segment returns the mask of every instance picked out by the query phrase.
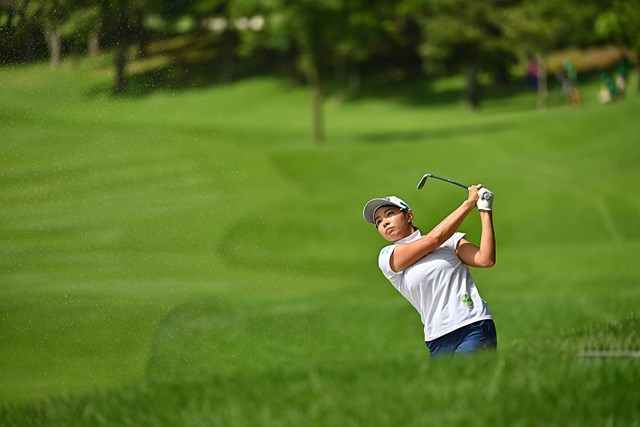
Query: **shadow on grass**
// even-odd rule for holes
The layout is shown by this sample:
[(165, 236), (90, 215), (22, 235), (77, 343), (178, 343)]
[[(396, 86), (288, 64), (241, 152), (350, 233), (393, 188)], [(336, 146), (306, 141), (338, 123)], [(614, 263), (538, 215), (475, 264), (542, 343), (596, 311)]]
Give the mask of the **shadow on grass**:
[[(424, 107), (467, 103), (466, 94), (466, 82), (462, 76), (454, 74), (446, 76), (430, 76), (422, 74), (417, 74), (403, 80), (395, 79), (387, 73), (382, 73), (369, 78), (363, 83), (360, 92), (351, 101), (374, 99), (388, 99), (411, 106)], [(481, 112), (484, 103), (497, 100), (504, 100), (526, 96), (535, 96), (535, 92), (527, 88), (524, 80), (516, 76), (512, 76), (510, 80), (502, 84), (483, 84), (480, 89), (481, 95), (481, 104), (479, 109)]]
[(376, 132), (359, 134), (357, 138), (359, 142), (371, 144), (386, 144), (394, 142), (417, 142), (415, 143), (433, 142), (454, 137), (462, 137), (467, 135), (488, 134), (494, 134), (507, 131), (513, 126), (503, 122), (493, 122), (474, 125), (462, 125), (450, 126), (432, 129), (413, 130), (407, 131), (400, 130), (389, 132)]
[[(228, 85), (238, 81), (267, 75), (280, 78), (286, 75), (292, 82), (296, 77), (289, 60), (278, 58), (272, 53), (257, 54), (250, 58), (237, 58), (230, 62), (223, 57), (224, 45), (220, 35), (210, 33), (199, 35), (187, 35), (157, 41), (150, 46), (148, 57), (131, 60), (128, 65), (127, 86), (125, 92), (117, 96), (124, 98), (135, 98), (144, 97), (160, 91), (171, 92)], [(333, 96), (350, 103), (375, 99), (391, 100), (398, 103), (418, 107), (442, 106), (465, 103), (465, 83), (461, 76), (431, 77), (416, 73), (404, 79), (394, 78), (392, 70), (378, 70), (372, 75), (367, 75), (356, 93), (349, 94), (344, 84), (328, 79), (323, 83), (327, 99)], [(515, 111), (536, 110), (536, 93), (527, 88), (522, 78), (514, 77), (504, 85), (483, 85), (480, 112), (488, 105), (494, 105), (498, 102), (508, 101), (503, 108)], [(564, 105), (565, 101), (558, 88), (558, 84), (554, 76), (549, 76), (548, 83), (549, 89), (548, 106)], [(96, 84), (89, 92), (88, 96), (111, 95), (112, 82)], [(580, 75), (581, 85), (592, 85), (600, 79), (598, 71)], [(391, 137), (415, 140), (425, 135), (395, 135)], [(112, 60), (101, 69), (113, 71)], [(383, 136), (374, 138), (382, 141), (389, 138)]]
[[(280, 57), (272, 52), (257, 53), (250, 58), (235, 58), (231, 63), (223, 57), (224, 42), (219, 34), (209, 34), (179, 36), (155, 41), (150, 45), (147, 57), (130, 59), (127, 65), (127, 80), (125, 92), (116, 96), (127, 98), (135, 98), (147, 96), (160, 91), (178, 91), (227, 85), (241, 80), (268, 75), (279, 78), (286, 76), (291, 81), (297, 81), (301, 78), (296, 73), (290, 60)], [(428, 78), (420, 74), (415, 74), (401, 80), (394, 76), (392, 71), (378, 69), (371, 74), (366, 76), (361, 88), (354, 94), (346, 94), (344, 84), (331, 80), (328, 73), (323, 85), (327, 98), (341, 94), (346, 102), (356, 102), (369, 99), (393, 99), (399, 102), (420, 107), (436, 105), (457, 104), (464, 102), (463, 82), (456, 76), (452, 77), (445, 87), (435, 85), (443, 79)], [(113, 81), (96, 85), (88, 92), (88, 96), (112, 95)], [(487, 89), (485, 93), (485, 99), (494, 96), (501, 98), (522, 92), (510, 89), (495, 93)], [(101, 65), (101, 71), (114, 71), (113, 59)], [(134, 57), (135, 53), (131, 50), (130, 57)]]
[[(261, 58), (241, 59), (237, 58), (230, 62), (221, 56), (222, 46), (222, 41), (218, 35), (212, 34), (197, 36), (186, 36), (167, 41), (159, 41), (151, 48), (147, 57), (130, 60), (127, 65), (127, 77), (126, 88), (124, 92), (115, 96), (126, 98), (133, 98), (144, 97), (160, 91), (170, 92), (227, 85), (240, 80), (264, 75)], [(89, 96), (114, 95), (112, 91), (113, 81), (94, 86), (87, 94)], [(113, 70), (113, 60), (105, 66), (106, 70)]]

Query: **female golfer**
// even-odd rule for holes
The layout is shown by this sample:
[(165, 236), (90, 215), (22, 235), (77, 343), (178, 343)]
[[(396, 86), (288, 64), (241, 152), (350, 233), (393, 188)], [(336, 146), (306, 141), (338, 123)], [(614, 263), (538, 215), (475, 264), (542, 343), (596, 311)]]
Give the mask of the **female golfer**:
[[(425, 341), (432, 357), (474, 352), (481, 349), (496, 349), (497, 337), (493, 319), (486, 302), (480, 296), (468, 267), (490, 268), (495, 264), (496, 256), (492, 212), (493, 196), (486, 200), (481, 197), (486, 191), (492, 196), (491, 192), (479, 185), (470, 187), (467, 199), (427, 234), (423, 235), (413, 223), (414, 215), (409, 206), (402, 200), (394, 196), (370, 200), (364, 207), (363, 215), (366, 220), (375, 225), (382, 237), (393, 243), (380, 251), (378, 263), (384, 275), (420, 314), (424, 329)], [(479, 247), (466, 240), (465, 235), (457, 230), (467, 216), (477, 206), (479, 211), (482, 229)]]

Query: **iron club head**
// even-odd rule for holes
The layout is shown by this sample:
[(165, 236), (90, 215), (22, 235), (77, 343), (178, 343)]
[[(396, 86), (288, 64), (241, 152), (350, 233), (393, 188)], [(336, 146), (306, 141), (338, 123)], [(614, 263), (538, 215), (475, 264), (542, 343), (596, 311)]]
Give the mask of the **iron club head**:
[(424, 185), (425, 184), (427, 179), (433, 175), (431, 174), (425, 174), (420, 180), (417, 187), (418, 190), (422, 189)]

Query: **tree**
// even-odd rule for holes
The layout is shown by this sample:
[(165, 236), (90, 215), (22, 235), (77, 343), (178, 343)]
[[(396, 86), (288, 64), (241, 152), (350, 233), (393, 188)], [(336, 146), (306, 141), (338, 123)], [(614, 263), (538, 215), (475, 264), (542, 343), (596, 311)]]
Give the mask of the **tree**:
[(363, 79), (363, 67), (374, 62), (381, 65), (379, 69), (373, 70), (394, 73), (402, 78), (416, 71), (420, 71), (420, 60), (415, 48), (419, 38), (418, 28), (406, 3), (401, 1), (391, 2), (384, 0), (353, 0), (341, 3), (331, 30), (335, 33), (330, 38), (336, 40), (333, 50), (333, 56), (330, 60), (338, 83), (344, 86), (344, 90), (349, 96), (357, 93)]
[(52, 69), (56, 69), (60, 66), (62, 54), (62, 33), (64, 24), (71, 14), (74, 8), (73, 0), (19, 0), (20, 7), (25, 10), (27, 17), (34, 19), (40, 24), (43, 29), (50, 60), (50, 65)]
[(62, 34), (67, 38), (71, 40), (73, 52), (77, 54), (82, 44), (86, 45), (88, 54), (93, 57), (97, 52), (99, 40), (98, 36), (100, 27), (99, 10), (93, 1), (89, 0), (77, 0), (75, 3), (76, 9), (72, 11), (69, 17), (64, 24)]
[(292, 53), (296, 58), (296, 65), (305, 77), (309, 86), (311, 95), (312, 115), (313, 141), (319, 144), (325, 141), (323, 107), (324, 99), (322, 74), (334, 53), (337, 42), (333, 28), (339, 16), (341, 2), (337, 0), (276, 0), (270, 2), (267, 10), (268, 16), (267, 30), (269, 39), (267, 43), (273, 48)]
[[(164, 2), (156, 2), (152, 0), (98, 0), (100, 24), (104, 34), (109, 34), (116, 48), (114, 82), (112, 88), (114, 94), (123, 93), (126, 87), (127, 79), (126, 69), (128, 48), (135, 42), (139, 43), (138, 52), (144, 54), (146, 44), (148, 37), (144, 27), (145, 17), (155, 11), (168, 7)], [(170, 5), (174, 3), (182, 5), (186, 0), (167, 3)]]
[[(596, 21), (595, 26), (595, 31), (600, 37), (611, 40), (617, 43), (630, 48), (635, 52), (636, 58), (636, 74), (640, 82), (640, 27), (638, 24), (640, 21), (640, 0), (614, 0), (609, 10), (601, 14)], [(640, 92), (640, 84), (638, 84), (638, 89)]]
[(220, 82), (225, 84), (231, 82), (234, 77), (236, 61), (238, 54), (239, 44), (241, 43), (242, 33), (249, 30), (249, 18), (259, 7), (257, 0), (200, 0), (194, 4), (195, 15), (199, 18), (215, 19), (219, 21), (221, 26), (219, 30), (221, 34), (221, 53)]
[(266, 46), (294, 58), (297, 69), (305, 78), (310, 90), (313, 141), (320, 144), (325, 140), (323, 105), (326, 91), (326, 82), (333, 79), (328, 76), (334, 76), (334, 80), (346, 82), (345, 86), (347, 91), (357, 90), (360, 80), (359, 65), (376, 56), (382, 61), (387, 61), (393, 54), (396, 47), (403, 44), (405, 24), (402, 18), (398, 19), (397, 6), (392, 2), (381, 0), (354, 0), (347, 2), (336, 0), (262, 0), (260, 9), (266, 16)]
[(432, 0), (423, 12), (422, 21), (424, 35), (420, 50), (426, 62), (426, 68), (431, 71), (453, 69), (463, 71), (467, 82), (466, 98), (472, 109), (480, 108), (481, 96), (481, 86), (478, 78), (481, 71), (487, 71), (497, 64), (513, 62), (512, 47), (506, 37), (501, 11), (514, 2), (507, 0), (489, 0), (481, 2), (475, 2), (464, 0)]
[(523, 1), (501, 11), (501, 20), (503, 24), (503, 32), (505, 39), (513, 48), (518, 56), (534, 57), (538, 64), (538, 109), (546, 109), (548, 96), (547, 71), (547, 54), (559, 44), (559, 40), (565, 36), (564, 31), (567, 31), (570, 14), (567, 13), (567, 3), (561, 3), (554, 0), (537, 0), (535, 1)]
[(27, 12), (27, 3), (21, 0), (0, 0), (0, 36), (0, 64), (4, 63), (15, 62), (26, 60), (33, 60), (39, 57), (44, 50), (46, 53), (46, 47), (37, 42), (41, 37), (40, 24), (31, 16)]
[(114, 35), (114, 41), (116, 48), (116, 54), (114, 64), (115, 69), (112, 93), (117, 94), (124, 92), (126, 85), (126, 78), (127, 50), (132, 40), (131, 35), (132, 15), (132, 6), (128, 0), (100, 0), (99, 4), (100, 8), (101, 24), (105, 31)]

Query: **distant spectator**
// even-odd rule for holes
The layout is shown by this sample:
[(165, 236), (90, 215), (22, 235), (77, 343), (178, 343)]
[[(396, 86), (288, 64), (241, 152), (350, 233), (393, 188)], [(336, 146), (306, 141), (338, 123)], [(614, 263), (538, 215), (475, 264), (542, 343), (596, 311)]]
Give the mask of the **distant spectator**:
[(538, 89), (538, 78), (539, 66), (538, 62), (536, 58), (531, 58), (527, 64), (525, 80), (528, 89), (535, 91)]
[(617, 96), (619, 98), (623, 98), (625, 94), (626, 90), (626, 81), (622, 76), (621, 74), (616, 74), (615, 80)]
[(621, 59), (617, 70), (619, 75), (625, 79), (625, 81), (627, 80), (629, 71), (629, 62), (626, 56), (627, 55), (623, 55), (622, 59)]
[(602, 82), (600, 90), (598, 94), (598, 99), (600, 103), (605, 104), (610, 103), (616, 99), (618, 95), (618, 89), (616, 81), (614, 80), (608, 72), (603, 71), (600, 75)]
[(621, 60), (618, 66), (617, 72), (615, 78), (617, 92), (617, 96), (620, 98), (624, 97), (626, 90), (627, 83), (628, 79), (629, 67), (629, 63), (625, 54)]
[(577, 71), (573, 64), (569, 59), (565, 59), (563, 66), (558, 72), (557, 75), (562, 92), (571, 106), (579, 106), (581, 101), (580, 91), (577, 86)]

